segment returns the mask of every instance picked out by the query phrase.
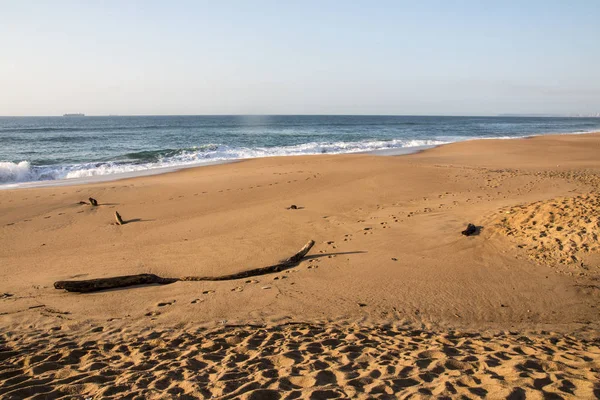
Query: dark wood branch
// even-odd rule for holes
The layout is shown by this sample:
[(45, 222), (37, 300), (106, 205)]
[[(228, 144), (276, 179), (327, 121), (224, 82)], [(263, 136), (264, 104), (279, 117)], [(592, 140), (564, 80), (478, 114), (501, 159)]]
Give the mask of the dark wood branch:
[(277, 264), (270, 266), (249, 270), (227, 275), (208, 277), (204, 277), (190, 276), (181, 278), (180, 281), (216, 281), (233, 280), (268, 274), (271, 273), (278, 272), (291, 267), (298, 263), (310, 250), (313, 246), (315, 242), (311, 240), (298, 252), (292, 256), (284, 260)]
[(153, 274), (140, 274), (136, 275), (131, 275), (87, 280), (73, 281), (58, 281), (53, 284), (56, 289), (64, 289), (71, 292), (79, 292), (83, 293), (110, 289), (147, 284), (170, 284), (179, 280), (176, 278), (163, 278)]
[(287, 259), (282, 261), (281, 264), (294, 264), (300, 261), (311, 249), (314, 245), (315, 244), (314, 240), (311, 240), (305, 244), (301, 250), (292, 256)]
[(208, 277), (203, 277), (191, 276), (179, 278), (165, 278), (152, 274), (144, 274), (121, 276), (88, 280), (70, 281), (58, 281), (54, 283), (55, 289), (63, 289), (70, 292), (77, 292), (84, 293), (139, 285), (156, 284), (168, 284), (180, 281), (220, 281), (241, 279), (256, 276), (282, 271), (295, 265), (308, 253), (315, 243), (311, 239), (299, 252), (275, 265), (249, 270), (227, 275)]

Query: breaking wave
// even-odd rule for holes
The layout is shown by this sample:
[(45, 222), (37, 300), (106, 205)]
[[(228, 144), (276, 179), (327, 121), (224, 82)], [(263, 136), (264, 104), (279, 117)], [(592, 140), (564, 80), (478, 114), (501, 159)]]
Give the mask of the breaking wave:
[(185, 149), (168, 149), (127, 153), (115, 160), (108, 161), (58, 165), (32, 165), (27, 161), (15, 162), (0, 162), (0, 184), (10, 184), (26, 182), (81, 178), (135, 172), (161, 168), (185, 167), (204, 163), (265, 157), (324, 154), (333, 154), (367, 152), (378, 150), (406, 148), (425, 146), (433, 146), (448, 143), (441, 140), (415, 140), (397, 139), (395, 140), (375, 140), (352, 142), (317, 142), (288, 146), (251, 148), (247, 147), (232, 147), (224, 145), (211, 144)]

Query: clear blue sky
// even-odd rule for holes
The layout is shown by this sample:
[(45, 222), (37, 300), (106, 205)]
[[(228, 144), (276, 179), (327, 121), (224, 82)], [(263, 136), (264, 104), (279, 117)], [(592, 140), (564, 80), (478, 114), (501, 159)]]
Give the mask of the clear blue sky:
[(0, 115), (56, 115), (74, 111), (89, 114), (398, 114), (491, 115), (499, 113), (600, 113), (600, 0), (441, 1), (126, 1), (0, 0)]

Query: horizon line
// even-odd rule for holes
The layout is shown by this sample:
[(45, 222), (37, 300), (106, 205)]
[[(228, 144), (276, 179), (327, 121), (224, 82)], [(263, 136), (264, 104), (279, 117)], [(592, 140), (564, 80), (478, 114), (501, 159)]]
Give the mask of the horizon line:
[(600, 118), (600, 112), (593, 115), (582, 113), (560, 114), (528, 113), (508, 113), (486, 114), (475, 114), (471, 115), (463, 114), (341, 114), (287, 114), (289, 113), (282, 114), (212, 114), (90, 114), (80, 113), (83, 115), (66, 115), (71, 113), (60, 115), (0, 115), (0, 118), (75, 118), (98, 117), (261, 117), (284, 116), (311, 116), (315, 117), (324, 116), (361, 117), (525, 117), (540, 118), (544, 117), (549, 118)]

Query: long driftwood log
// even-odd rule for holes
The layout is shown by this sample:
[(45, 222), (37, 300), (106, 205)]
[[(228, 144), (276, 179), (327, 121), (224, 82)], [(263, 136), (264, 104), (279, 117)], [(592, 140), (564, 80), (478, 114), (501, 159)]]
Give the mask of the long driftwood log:
[(84, 293), (147, 284), (168, 284), (180, 281), (220, 281), (241, 279), (278, 272), (294, 266), (308, 253), (315, 243), (311, 239), (299, 252), (275, 265), (249, 270), (227, 275), (202, 277), (200, 276), (190, 276), (178, 278), (166, 278), (151, 274), (144, 274), (120, 276), (115, 277), (86, 280), (72, 281), (58, 281), (54, 283), (55, 289), (63, 289), (70, 292), (77, 292)]

